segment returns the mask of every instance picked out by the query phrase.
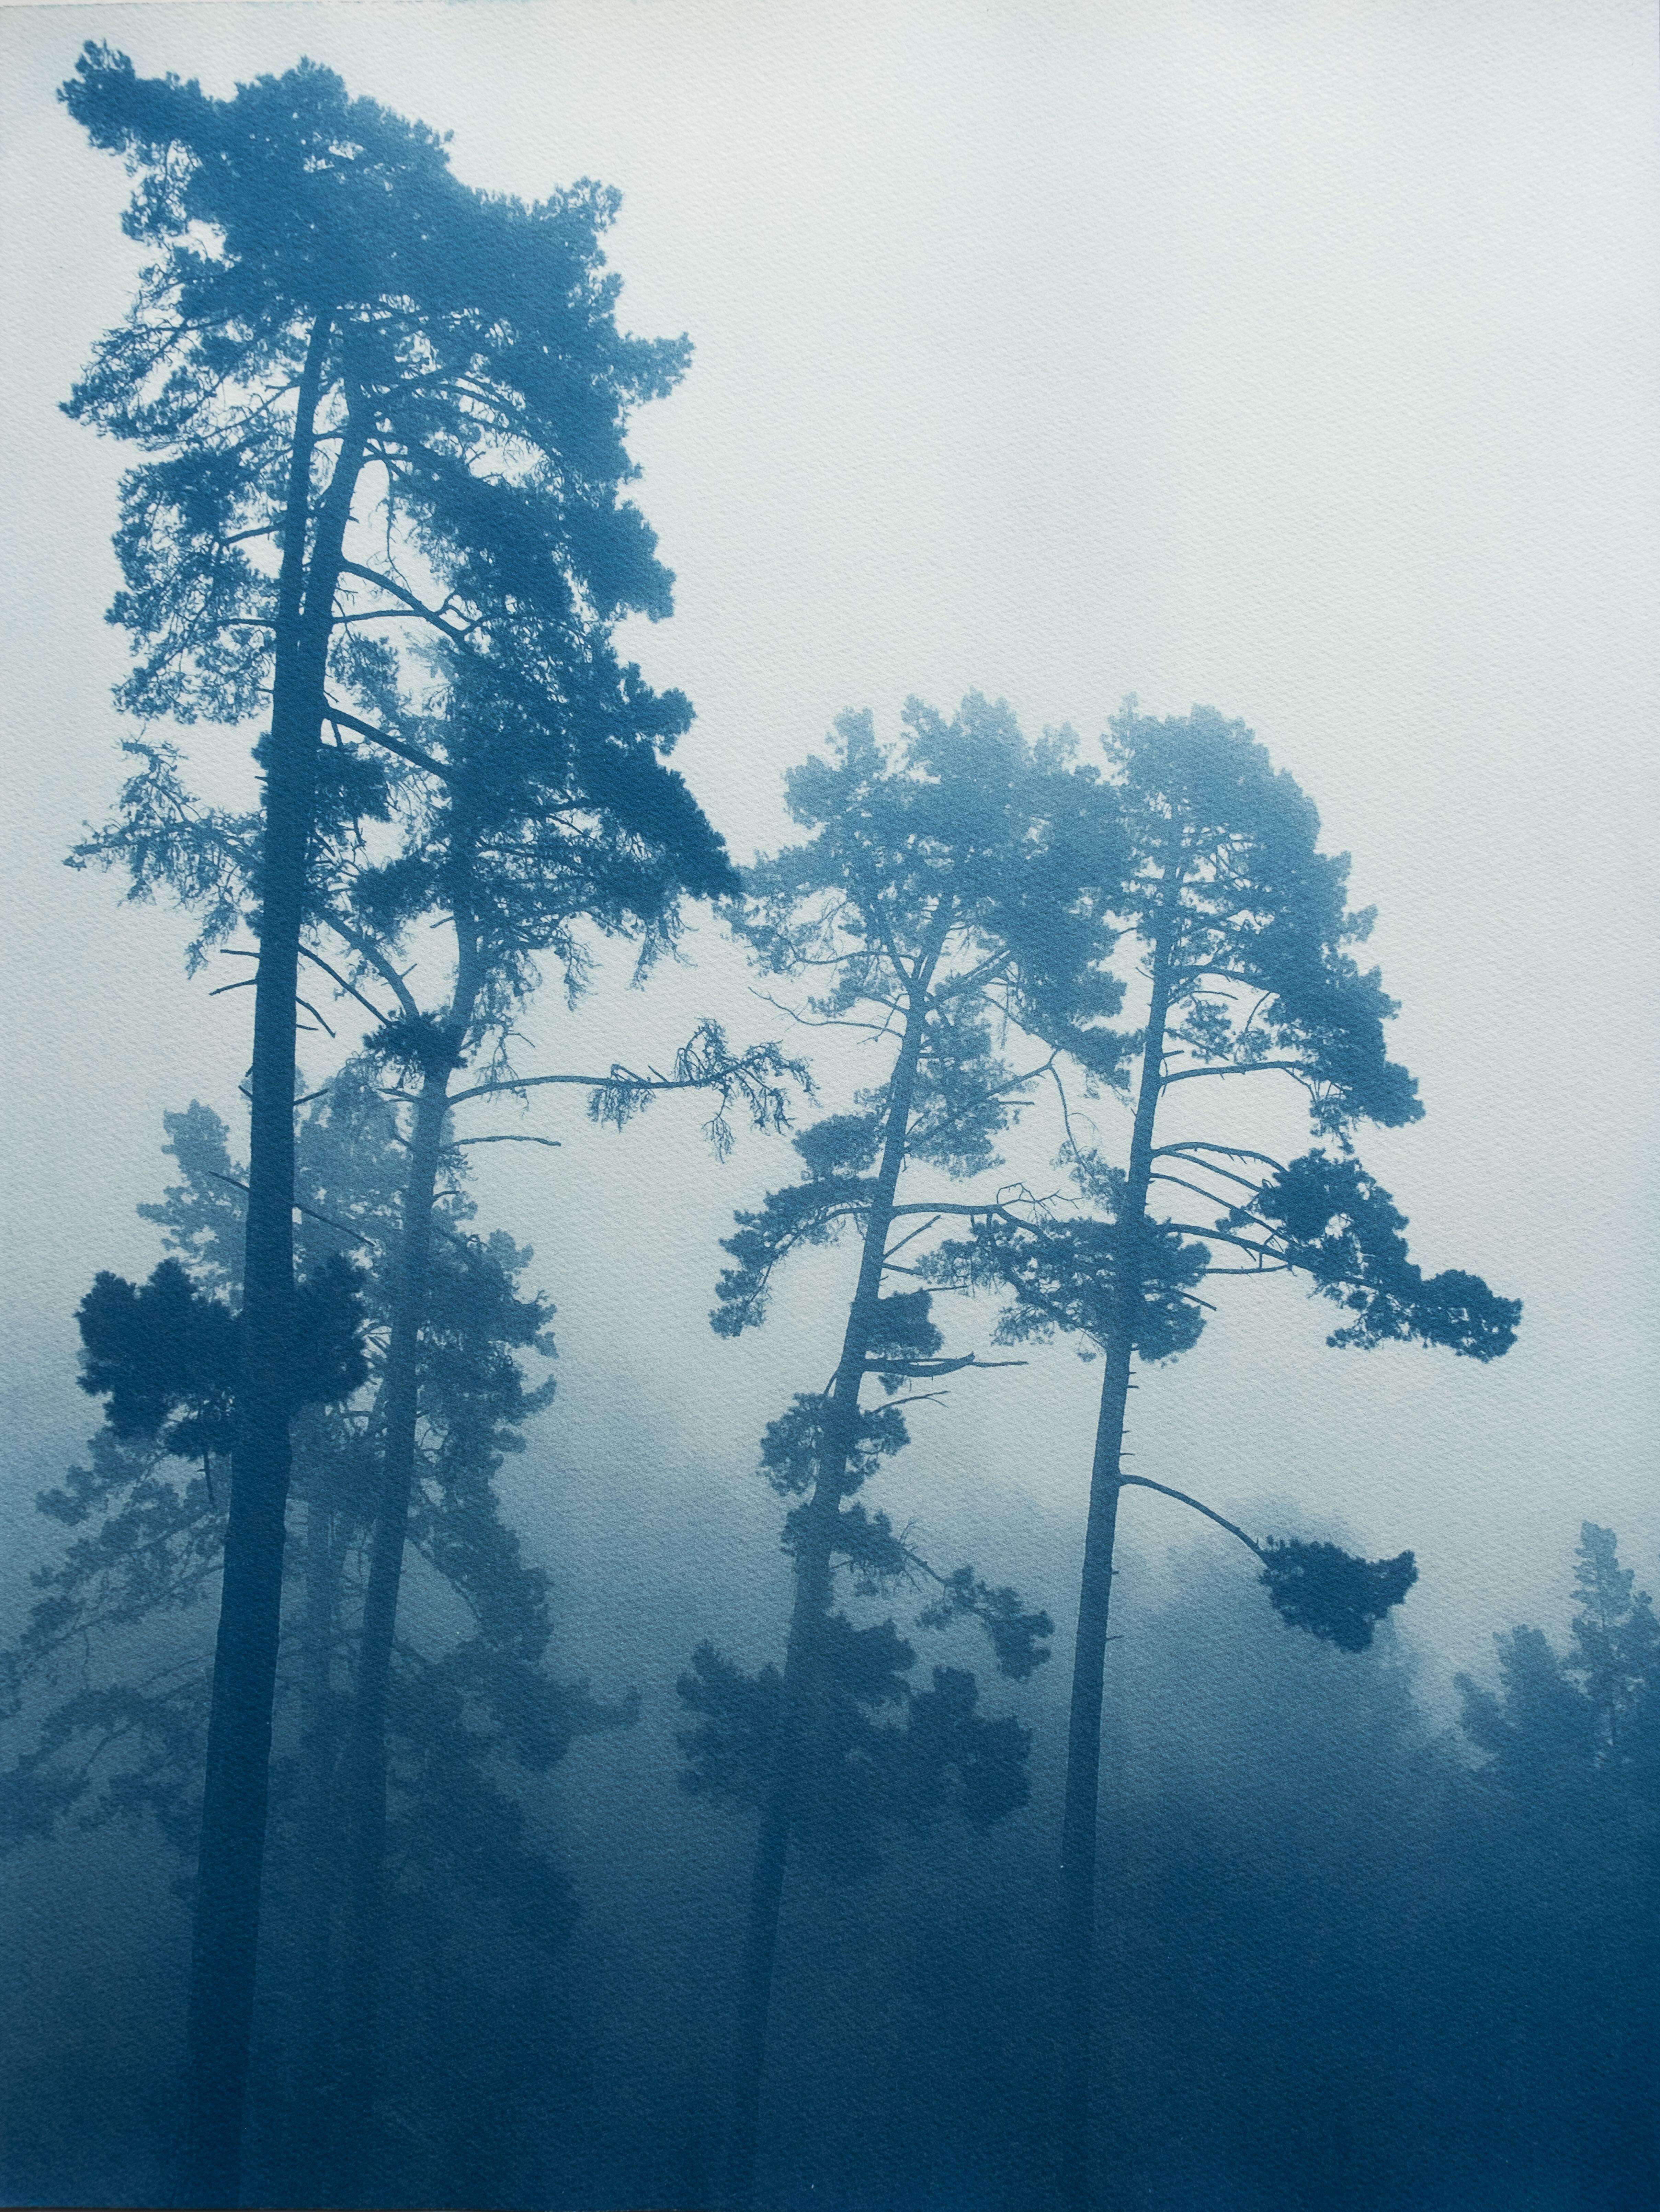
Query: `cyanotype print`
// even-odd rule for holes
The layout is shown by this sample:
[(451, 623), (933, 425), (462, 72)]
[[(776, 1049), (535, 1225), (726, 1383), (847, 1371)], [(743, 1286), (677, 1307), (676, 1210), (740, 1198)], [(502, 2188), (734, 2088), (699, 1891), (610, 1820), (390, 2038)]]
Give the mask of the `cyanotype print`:
[(1019, 4), (788, 10), (744, 0), (167, 1), (4, 9), (10, 1241), (0, 1841), (7, 1958), (0, 2197), (33, 2205), (512, 2207), (591, 2212), (1631, 2212), (1660, 2203), (1660, 1631), (1655, 1618), (1651, 968), (1657, 185), (1652, 21), (1635, 5)]

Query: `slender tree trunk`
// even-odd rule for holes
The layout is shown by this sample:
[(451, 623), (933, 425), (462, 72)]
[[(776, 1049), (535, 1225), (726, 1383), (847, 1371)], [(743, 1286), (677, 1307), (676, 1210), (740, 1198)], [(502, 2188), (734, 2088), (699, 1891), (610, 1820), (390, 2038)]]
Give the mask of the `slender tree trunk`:
[(831, 1607), (833, 1554), (847, 1468), (857, 1440), (859, 1394), (877, 1312), (885, 1256), (929, 1013), (928, 989), (951, 919), (942, 905), (917, 967), (901, 1047), (892, 1079), (883, 1144), (841, 1355), (829, 1393), (814, 1494), (799, 1522), (794, 1554), (795, 1589), (771, 1773), (758, 1831), (743, 1959), (733, 2072), (733, 2106), (727, 2165), (731, 2212), (749, 2212), (753, 2201), (772, 1975), (791, 1832), (816, 1733), (815, 1723), (821, 1687), (818, 1651)]
[(728, 2164), (728, 2193), (733, 2212), (751, 2212), (772, 1977), (792, 1825), (812, 1735), (817, 1639), (830, 1607), (832, 1543), (840, 1492), (821, 1473), (802, 1528), (794, 1558), (795, 1589), (772, 1769), (756, 1838), (733, 2060), (733, 2106)]
[(1154, 945), (1153, 986), (1120, 1228), (1118, 1303), (1120, 1320), (1107, 1352), (1093, 1461), (1070, 1703), (1062, 1838), (1062, 1960), (1057, 2134), (1063, 2204), (1068, 2212), (1087, 2212), (1091, 2203), (1091, 2081), (1098, 1815), (1104, 1674), (1124, 1428), (1142, 1285), (1141, 1243), (1152, 1172), (1153, 1133), (1161, 1082), (1163, 1050), (1171, 988), (1171, 945), (1162, 932)]
[[(372, 2176), (385, 1929), (388, 1706), (397, 1607), (416, 1458), (421, 1334), (426, 1313), (436, 1182), (447, 1115), (450, 1065), (426, 1072), (415, 1109), (409, 1176), (404, 1190), (398, 1277), (386, 1363), (383, 1412), (383, 1475), (372, 1545), (346, 1763), (348, 1820), (348, 1929), (342, 1996), (341, 2096), (336, 2136), (338, 2173), (347, 2203), (355, 2201)], [(477, 987), (471, 960), (465, 950), (447, 1029), (458, 1039), (469, 1021)]]
[(326, 2184), (327, 2147), (332, 2139), (335, 2088), (335, 2045), (331, 1978), (331, 1933), (336, 1879), (333, 1655), (340, 1564), (335, 1516), (328, 1500), (313, 1491), (306, 1504), (304, 1708), (300, 1747), (300, 1974), (302, 2014), (302, 2071), (299, 2102), (300, 2141), (295, 2202), (321, 2204)]
[(307, 558), (311, 467), (330, 319), (318, 316), (301, 378), (284, 532), (271, 727), (262, 754), (265, 784), (260, 939), (254, 1018), (248, 1203), (236, 1436), (210, 1712), (196, 1894), (187, 2033), (189, 2085), (185, 2202), (231, 2207), (239, 2200), (240, 2149), (253, 2005), (289, 1467), (288, 1340), (292, 1314), (296, 986), (327, 649), (342, 549), (367, 426), (348, 422)]

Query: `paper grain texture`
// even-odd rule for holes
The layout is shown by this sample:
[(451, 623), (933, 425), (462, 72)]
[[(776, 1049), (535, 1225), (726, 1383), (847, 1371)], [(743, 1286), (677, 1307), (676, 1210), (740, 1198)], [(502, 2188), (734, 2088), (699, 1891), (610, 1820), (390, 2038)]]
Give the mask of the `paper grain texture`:
[[(304, 58), (448, 136), (460, 185), (532, 205), (583, 179), (621, 195), (603, 241), (618, 327), (690, 357), (625, 428), (636, 503), (672, 574), (672, 614), (625, 613), (615, 650), (656, 693), (684, 692), (695, 715), (671, 756), (741, 871), (817, 833), (786, 805), (785, 775), (866, 709), (892, 754), (909, 699), (962, 720), (1003, 701), (1027, 745), (1065, 726), (1091, 771), (1113, 717), (1242, 724), (1318, 811), (1318, 849), (1350, 855), (1347, 901), (1376, 923), (1344, 956), (1397, 1002), (1384, 1042), (1422, 1116), (1310, 1130), (1308, 1095), (1272, 1072), (1202, 1085), (1162, 1104), (1152, 1212), (1201, 1233), (1291, 1156), (1346, 1145), (1407, 1221), (1420, 1282), (1461, 1270), (1523, 1307), (1514, 1345), (1331, 1347), (1308, 1269), (1191, 1283), (1203, 1336), (1160, 1362), (1145, 1344), (1130, 1395), (1124, 1475), (1200, 1500), (1209, 1521), (1154, 1488), (1123, 1492), (1100, 1742), (1088, 2166), (1067, 2179), (1068, 1942), (1059, 1868), (1079, 1583), (1104, 1365), (1087, 1328), (1015, 1340), (996, 1287), (929, 1289), (938, 1341), (873, 1338), (911, 1440), (857, 1490), (915, 1556), (827, 1582), (844, 1662), (820, 1654), (771, 1960), (752, 2203), (848, 2211), (1637, 2206), (1660, 2187), (1656, 1821), (1660, 1820), (1660, 1663), (1638, 1593), (1660, 1576), (1653, 1454), (1659, 45), (1633, 1), (764, 6), (758, 0), (145, 0), (0, 9), (7, 860), (2, 1906), (13, 1960), (0, 2092), (0, 2197), (15, 2203), (179, 2203), (195, 1812), (229, 1456), (182, 1522), (197, 1462), (158, 1455), (111, 1490), (76, 1311), (100, 1270), (143, 1284), (170, 1247), (212, 1272), (233, 1242), (248, 1136), (252, 905), (187, 974), (201, 912), (66, 865), (141, 757), (121, 740), (179, 747), (183, 788), (227, 819), (258, 804), (251, 749), (266, 726), (122, 713), (129, 635), (106, 611), (124, 471), (154, 458), (60, 407), (130, 306), (145, 252), (122, 235), (131, 185), (56, 96), (88, 40), (213, 100)], [(330, 1595), (307, 1580), (306, 1443), (299, 1427), (243, 2201), (735, 2209), (758, 1838), (787, 1731), (800, 1521), (820, 1458), (785, 1464), (768, 1432), (796, 1403), (830, 1405), (854, 1301), (869, 1192), (778, 1256), (765, 1325), (718, 1334), (722, 1244), (769, 1192), (879, 1170), (904, 994), (854, 990), (845, 939), (769, 971), (706, 899), (636, 988), (636, 910), (569, 889), (571, 921), (453, 1090), (519, 1073), (682, 1083), (588, 1112), (591, 1086), (548, 1085), (456, 1109), (439, 1243), (488, 1257), (499, 1303), (423, 1322), (481, 1364), (444, 1399), (427, 1368), (393, 1659), (379, 2066), (368, 2118), (352, 2107), (347, 1814), (306, 1830), (318, 1729), (339, 1781), (359, 1690), (385, 1407), (384, 1370), (331, 1421)], [(1124, 1084), (1039, 1073), (983, 1139), (918, 1141), (898, 1201), (934, 1194), (965, 1209), (923, 1226), (913, 1261), (994, 1201), (1097, 1219), (1124, 1201), (1122, 1177), (1079, 1189), (1068, 1141), (1121, 1172), (1130, 1158), (1153, 924), (1123, 939)], [(1364, 1652), (1295, 1632), (1217, 1516), (1372, 1560), (1412, 1550), (1417, 1581)], [(347, 1211), (382, 1276), (372, 1357), (394, 1329), (391, 1288), (411, 1121), (342, 1124), (318, 1150), (312, 1216)], [(306, 1089), (334, 1085), (393, 988), (330, 939), (354, 1001), (313, 965), (298, 1057)], [(1048, 1615), (1051, 1656), (1001, 1675), (982, 1621), (917, 1625), (955, 1569)], [(978, 1070), (1042, 1068), (1050, 1049), (972, 996), (982, 1058), (930, 1045), (955, 1112)], [(675, 1054), (717, 1023), (722, 1050), (778, 1044), (768, 1105)], [(413, 920), (393, 964), (423, 1007), (451, 1004), (452, 939)], [(225, 1137), (191, 1157), (162, 1119), (200, 1102)], [(406, 655), (406, 708), (460, 679)], [(369, 809), (362, 854), (386, 857), (404, 817)], [(1204, 1064), (1200, 994), (1167, 1069)]]

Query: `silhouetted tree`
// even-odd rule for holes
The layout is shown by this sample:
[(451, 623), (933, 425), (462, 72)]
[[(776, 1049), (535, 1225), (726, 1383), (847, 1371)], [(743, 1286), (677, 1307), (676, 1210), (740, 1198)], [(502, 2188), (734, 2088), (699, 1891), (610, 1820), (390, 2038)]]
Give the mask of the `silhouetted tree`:
[[(995, 1164), (994, 1140), (1054, 1055), (1050, 1046), (1031, 1069), (1011, 1069), (994, 1051), (993, 1024), (1048, 1029), (1106, 1077), (1117, 1068), (1119, 1042), (1099, 1025), (1121, 993), (1099, 969), (1100, 923), (1085, 887), (1118, 859), (1096, 787), (1024, 741), (1006, 708), (972, 696), (952, 722), (912, 701), (899, 757), (879, 746), (868, 714), (841, 717), (832, 759), (812, 759), (788, 778), (790, 811), (810, 836), (748, 873), (749, 908), (740, 925), (772, 973), (815, 981), (812, 1018), (864, 1030), (892, 1053), (887, 1078), (794, 1139), (808, 1173), (737, 1219), (713, 1326), (730, 1336), (764, 1316), (772, 1270), (793, 1250), (855, 1232), (860, 1260), (834, 1374), (825, 1390), (801, 1395), (766, 1433), (761, 1470), (782, 1495), (802, 1498), (785, 1522), (796, 1591), (783, 1674), (737, 1692), (707, 1654), (687, 1688), (703, 1711), (724, 1700), (730, 1730), (720, 1756), (732, 1764), (741, 1735), (760, 1814), (735, 2054), (729, 2191), (735, 2205), (750, 2203), (779, 1910), (791, 1842), (813, 1792), (846, 1787), (845, 1769), (881, 1765), (858, 1709), (902, 1701), (895, 1675), (910, 1662), (891, 1625), (856, 1632), (833, 1609), (837, 1564), (877, 1586), (913, 1564), (884, 1517), (849, 1499), (907, 1439), (900, 1389), (980, 1364), (972, 1353), (947, 1356), (924, 1290), (886, 1290), (885, 1278), (913, 1273), (919, 1235), (970, 1206), (901, 1186), (907, 1167), (968, 1177)], [(1004, 1607), (970, 1572), (945, 1585), (945, 1608), (981, 1612), (1007, 1673), (1030, 1671), (1033, 1623), (1010, 1595)], [(693, 1739), (702, 1778), (719, 1765), (706, 1732)], [(966, 1694), (942, 1679), (934, 1695), (966, 1720)], [(888, 1400), (867, 1407), (860, 1395), (874, 1378)], [(765, 1788), (754, 1761), (766, 1743)]]
[(1595, 1790), (1660, 1803), (1660, 1631), (1649, 1595), (1634, 1590), (1634, 1571), (1620, 1566), (1615, 1532), (1589, 1522), (1583, 1523), (1574, 1575), (1577, 1604), (1569, 1651), (1559, 1655), (1540, 1631), (1520, 1627), (1498, 1638), (1501, 1689), (1497, 1696), (1465, 1674), (1458, 1676), (1466, 1733), (1492, 1759), (1491, 1771), (1515, 1790)]
[[(1135, 1362), (1172, 1358), (1197, 1343), (1205, 1316), (1196, 1286), (1209, 1275), (1298, 1271), (1351, 1316), (1329, 1342), (1367, 1346), (1394, 1339), (1439, 1345), (1485, 1362), (1512, 1343), (1520, 1308), (1471, 1275), (1451, 1270), (1427, 1281), (1408, 1255), (1403, 1218), (1352, 1155), (1348, 1132), (1362, 1119), (1394, 1127), (1421, 1117), (1413, 1079), (1385, 1056), (1382, 1023), (1394, 1010), (1375, 971), (1362, 973), (1344, 947), (1366, 937), (1372, 916), (1346, 910), (1347, 859), (1318, 852), (1318, 818), (1310, 800), (1243, 728), (1206, 709), (1160, 723), (1131, 707), (1113, 720), (1107, 747), (1129, 864), (1108, 903), (1139, 946), (1147, 994), (1128, 1164), (1122, 1170), (1069, 1139), (1065, 1157), (1093, 1216), (1080, 1220), (1051, 1206), (988, 1210), (977, 1218), (975, 1239), (939, 1251), (928, 1265), (935, 1280), (999, 1282), (1015, 1293), (999, 1340), (1081, 1331), (1106, 1360), (1092, 1470), (1073, 1680), (1062, 1843), (1065, 1997), (1059, 2033), (1060, 2152), (1064, 2202), (1080, 2210), (1089, 2203), (1089, 2095), (1102, 1690), (1127, 1400)], [(1334, 1146), (1284, 1164), (1221, 1133), (1157, 1142), (1159, 1112), (1177, 1085), (1263, 1074), (1287, 1076), (1306, 1091), (1313, 1129)], [(1354, 1650), (1411, 1581), (1411, 1555), (1373, 1565), (1300, 1545), (1266, 1553), (1263, 1580), (1285, 1619)], [(1221, 1211), (1209, 1224), (1153, 1212), (1154, 1185), (1181, 1189)]]
[[(315, 927), (336, 939), (357, 998), (372, 989), (393, 1002), (366, 1043), (409, 1108), (409, 1147), (382, 1428), (384, 1468), (351, 1730), (354, 2000), (347, 2005), (347, 2142), (367, 2155), (374, 2095), (386, 1699), (418, 1417), (417, 1347), (423, 1323), (433, 1198), (453, 1106), (548, 1082), (587, 1082), (595, 1114), (619, 1124), (664, 1089), (713, 1093), (717, 1146), (730, 1141), (724, 1111), (741, 1101), (758, 1126), (782, 1126), (784, 1056), (772, 1045), (731, 1051), (718, 1025), (706, 1021), (677, 1056), (673, 1073), (639, 1075), (619, 1066), (592, 1078), (520, 1075), (509, 1059), (517, 1016), (538, 981), (537, 957), (554, 956), (574, 998), (591, 965), (585, 929), (640, 937), (640, 971), (678, 933), (681, 897), (728, 891), (736, 884), (718, 841), (682, 786), (655, 759), (652, 730), (628, 732), (620, 708), (635, 703), (625, 684), (615, 727), (588, 732), (579, 744), (562, 744), (466, 664), (456, 665), (437, 712), (415, 722), (432, 772), (409, 772), (393, 811), (403, 833), (397, 856), (374, 867), (336, 852), (314, 902)], [(452, 980), (442, 1003), (422, 1005), (410, 987), (401, 946), (415, 925), (444, 925), (454, 945)], [(484, 1059), (489, 1076), (457, 1088), (457, 1076)]]
[(135, 714), (236, 722), (270, 711), (258, 756), (264, 780), (245, 1306), (237, 1443), (198, 1878), (190, 2015), (191, 2202), (234, 2203), (253, 1984), (289, 1452), (284, 1375), (291, 1319), (294, 1012), (309, 845), (321, 817), (373, 811), (385, 761), (407, 750), (378, 712), (404, 624), (488, 667), (491, 680), (544, 720), (579, 718), (590, 667), (611, 688), (604, 625), (626, 609), (666, 613), (670, 584), (639, 514), (617, 495), (632, 471), (621, 441), (628, 408), (676, 381), (686, 348), (623, 337), (598, 245), (615, 196), (591, 183), (531, 207), (460, 186), (438, 137), (347, 93), (337, 77), (309, 64), (216, 100), (175, 78), (140, 80), (124, 56), (88, 46), (63, 97), (96, 145), (123, 155), (140, 178), (124, 222), (154, 252), (129, 319), (105, 338), (70, 410), (153, 455), (127, 477), (117, 546), (125, 581), (112, 614), (132, 635), (137, 664), (118, 696)]
[[(595, 933), (638, 939), (637, 981), (679, 933), (682, 896), (729, 889), (735, 881), (703, 817), (655, 757), (651, 727), (625, 741), (622, 724), (571, 744), (515, 714), (463, 663), (425, 708), (400, 702), (403, 726), (417, 735), (424, 769), (402, 763), (388, 779), (382, 811), (397, 841), (389, 857), (370, 857), (355, 822), (314, 836), (303, 952), (341, 1003), (376, 1016), (367, 1047), (409, 1119), (395, 1299), (378, 1432), (385, 1464), (346, 1771), (354, 1778), (348, 1840), (354, 1866), (353, 1998), (346, 2006), (342, 2148), (371, 2158), (378, 2008), (385, 1709), (419, 1405), (417, 1357), (440, 1157), (453, 1143), (553, 1141), (525, 1133), (454, 1139), (451, 1109), (552, 1084), (585, 1085), (594, 1117), (621, 1126), (665, 1091), (698, 1091), (713, 1100), (708, 1130), (718, 1152), (730, 1146), (730, 1109), (741, 1104), (758, 1127), (784, 1126), (782, 1079), (801, 1072), (771, 1043), (732, 1049), (718, 1024), (703, 1021), (666, 1072), (524, 1074), (512, 1063), (518, 1017), (541, 980), (538, 962), (552, 955), (572, 1000), (586, 985)], [(125, 818), (98, 842), (100, 857), (144, 856), (152, 880), (221, 918), (246, 915), (257, 878), (257, 822), (195, 804), (163, 765), (130, 793)], [(440, 928), (452, 957), (438, 998), (416, 996), (406, 940), (419, 928), (422, 942)], [(454, 1086), (482, 1060), (487, 1079)]]

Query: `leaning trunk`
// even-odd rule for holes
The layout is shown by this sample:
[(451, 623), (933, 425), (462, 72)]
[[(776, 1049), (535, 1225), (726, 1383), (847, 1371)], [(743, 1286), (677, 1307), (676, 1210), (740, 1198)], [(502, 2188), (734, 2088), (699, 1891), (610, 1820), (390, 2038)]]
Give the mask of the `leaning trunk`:
[(1140, 1249), (1151, 1178), (1153, 1134), (1161, 1079), (1164, 1037), (1170, 997), (1171, 945), (1163, 932), (1154, 941), (1152, 994), (1120, 1227), (1118, 1322), (1107, 1353), (1094, 1454), (1071, 1692), (1062, 1837), (1062, 1969), (1057, 2135), (1062, 2203), (1067, 2212), (1087, 2212), (1090, 2204), (1091, 2077), (1098, 1814), (1104, 1674), (1125, 1416), (1131, 1376), (1142, 1274)]
[(772, 1983), (791, 1831), (813, 1744), (819, 1688), (818, 1650), (831, 1606), (833, 1553), (847, 1466), (857, 1441), (859, 1394), (875, 1320), (888, 1235), (927, 1022), (929, 981), (948, 927), (948, 915), (942, 908), (912, 991), (905, 1034), (891, 1083), (883, 1144), (841, 1356), (829, 1393), (820, 1461), (812, 1498), (799, 1522), (794, 1554), (795, 1590), (771, 1772), (760, 1819), (740, 1989), (727, 2184), (734, 2212), (748, 2212), (753, 2201)]
[(257, 1946), (272, 1711), (280, 1623), (286, 1504), (290, 1468), (288, 1343), (292, 1312), (296, 989), (327, 651), (343, 538), (365, 438), (355, 416), (346, 429), (307, 561), (310, 477), (330, 319), (320, 316), (313, 331), (300, 386), (285, 522), (270, 732), (262, 750), (265, 791), (261, 873), (262, 901), (251, 1072), (249, 1185), (235, 1443), (210, 1711), (193, 1928), (188, 2023), (187, 2203), (223, 2207), (237, 2203)]

